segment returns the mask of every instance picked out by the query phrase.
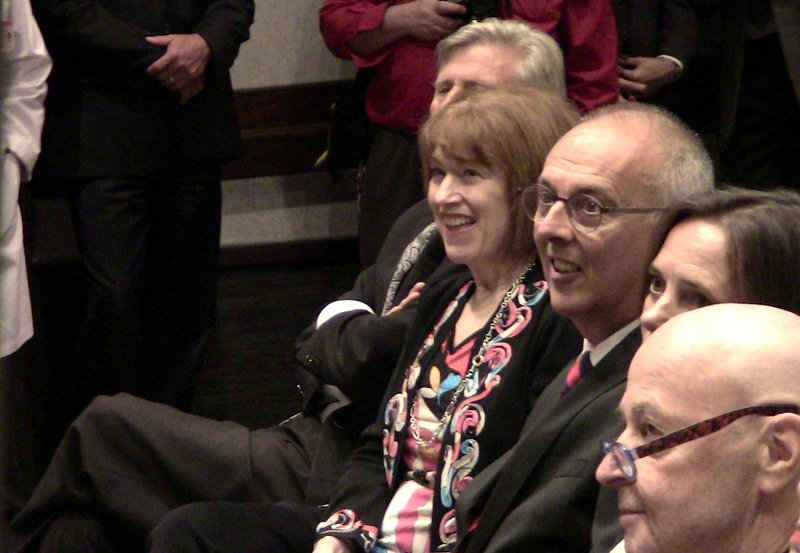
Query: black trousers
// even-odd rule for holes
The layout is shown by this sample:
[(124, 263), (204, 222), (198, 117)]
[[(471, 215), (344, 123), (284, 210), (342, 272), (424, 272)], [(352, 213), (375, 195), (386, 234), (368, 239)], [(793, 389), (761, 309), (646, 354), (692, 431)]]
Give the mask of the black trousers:
[(415, 137), (381, 128), (376, 131), (372, 142), (366, 166), (359, 177), (358, 204), (358, 215), (360, 264), (363, 269), (375, 263), (379, 251), (394, 221), (405, 211), (424, 197), (420, 162)]
[(34, 487), (38, 476), (33, 444), (33, 433), (31, 429), (40, 426), (39, 421), (40, 413), (36, 399), (37, 373), (31, 361), (31, 342), (29, 341), (18, 350), (6, 357), (0, 357), (0, 553), (10, 550), (7, 542), (9, 534), (8, 525), (11, 518), (24, 504)]
[(153, 553), (311, 553), (314, 546), (316, 524), (323, 520), (324, 509), (291, 502), (282, 502), (272, 506), (253, 504), (222, 502), (193, 503), (170, 513), (149, 536), (147, 552)]
[(276, 427), (252, 431), (236, 423), (213, 421), (125, 394), (112, 397), (99, 396), (70, 427), (28, 503), (11, 523), (15, 552), (92, 553), (142, 550), (148, 533), (172, 510), (191, 502), (214, 501), (246, 502), (257, 510), (286, 499), (314, 506), (326, 502), (357, 439), (314, 417), (298, 416)]
[(219, 169), (211, 168), (190, 176), (180, 175), (141, 179), (82, 179), (74, 182), (69, 199), (79, 247), (85, 269), (88, 298), (86, 315), (77, 341), (73, 366), (76, 374), (74, 394), (84, 398), (83, 406), (95, 395), (125, 391), (141, 397), (188, 409), (192, 398), (194, 379), (215, 318), (221, 214), (221, 195)]

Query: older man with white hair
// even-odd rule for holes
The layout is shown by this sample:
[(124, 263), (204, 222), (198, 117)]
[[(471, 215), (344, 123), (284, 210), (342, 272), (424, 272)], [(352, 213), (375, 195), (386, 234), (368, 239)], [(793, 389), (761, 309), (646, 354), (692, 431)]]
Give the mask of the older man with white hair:
[(616, 441), (604, 444), (606, 455), (595, 473), (601, 484), (617, 488), (621, 524), (628, 553), (704, 553), (715, 551), (758, 553), (781, 553), (789, 550), (789, 541), (800, 512), (800, 414), (800, 316), (764, 305), (720, 304), (679, 315), (656, 330), (635, 355), (629, 371), (627, 387), (619, 407), (627, 426)]

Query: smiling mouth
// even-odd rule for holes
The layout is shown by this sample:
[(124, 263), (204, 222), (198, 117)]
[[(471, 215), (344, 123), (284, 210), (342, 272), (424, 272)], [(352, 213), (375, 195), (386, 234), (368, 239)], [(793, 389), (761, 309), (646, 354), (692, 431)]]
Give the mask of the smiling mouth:
[(469, 225), (474, 224), (475, 220), (471, 217), (462, 215), (454, 215), (450, 216), (441, 216), (442, 221), (446, 228), (451, 229), (458, 229)]
[(580, 267), (574, 263), (561, 259), (551, 258), (551, 264), (556, 271), (560, 274), (566, 274), (578, 272), (580, 271)]

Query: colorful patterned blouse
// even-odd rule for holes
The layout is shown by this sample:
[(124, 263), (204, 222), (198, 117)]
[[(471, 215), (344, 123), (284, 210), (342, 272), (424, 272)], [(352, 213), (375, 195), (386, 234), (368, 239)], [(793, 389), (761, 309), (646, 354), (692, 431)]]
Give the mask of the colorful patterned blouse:
[[(531, 404), (532, 388), (541, 389), (546, 383), (535, 381), (536, 362), (531, 361), (542, 311), (549, 301), (545, 282), (535, 279), (529, 270), (521, 286), (516, 287), (487, 347), (482, 363), (466, 383), (452, 410), (452, 417), (442, 429), (440, 438), (422, 447), (437, 427), (489, 329), (489, 323), (459, 344), (453, 344), (455, 324), (474, 290), (472, 280), (461, 287), (421, 341), (395, 384), (396, 392), (388, 396), (381, 424), (380, 450), (382, 454), (384, 482), (378, 487), (376, 463), (368, 461), (377, 451), (365, 445), (351, 458), (343, 481), (346, 485), (331, 504), (336, 509), (317, 529), (318, 536), (331, 535), (350, 540), (362, 551), (428, 552), (452, 550), (456, 540), (455, 503), (460, 493), (479, 471), (512, 446), (521, 429)], [(412, 436), (411, 408), (417, 421), (419, 441)], [(546, 369), (554, 375), (563, 364)], [(542, 332), (552, 332), (550, 324)]]

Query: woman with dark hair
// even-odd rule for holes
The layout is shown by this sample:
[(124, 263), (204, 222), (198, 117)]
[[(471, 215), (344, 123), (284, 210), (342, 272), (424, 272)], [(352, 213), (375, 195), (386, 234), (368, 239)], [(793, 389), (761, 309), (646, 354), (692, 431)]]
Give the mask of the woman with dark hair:
[(668, 319), (682, 312), (714, 303), (731, 302), (766, 304), (800, 314), (800, 287), (797, 282), (800, 271), (800, 194), (787, 190), (758, 191), (729, 187), (689, 199), (674, 209), (667, 219), (658, 252), (650, 266), (650, 284), (641, 319), (645, 338)]

